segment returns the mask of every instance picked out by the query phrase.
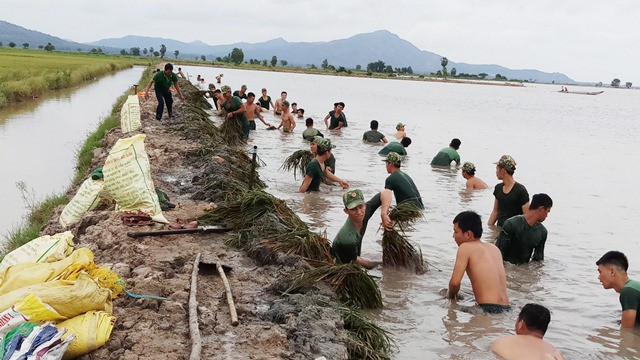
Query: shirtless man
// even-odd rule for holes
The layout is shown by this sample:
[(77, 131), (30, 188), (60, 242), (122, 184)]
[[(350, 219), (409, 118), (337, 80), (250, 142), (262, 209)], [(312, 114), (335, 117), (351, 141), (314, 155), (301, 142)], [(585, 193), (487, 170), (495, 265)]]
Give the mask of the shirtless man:
[(475, 176), (476, 169), (474, 164), (470, 162), (465, 162), (462, 167), (462, 175), (466, 180), (466, 190), (476, 190), (487, 189), (488, 185), (483, 181)]
[[(289, 102), (283, 99), (281, 106), (282, 113), (281, 116), (281, 122), (277, 129), (279, 129), (282, 127), (284, 132), (293, 132), (294, 128), (295, 128), (296, 124), (294, 117), (289, 111)], [(277, 107), (277, 101), (276, 104)], [(286, 97), (286, 92), (285, 95)]]
[(483, 231), (481, 219), (477, 213), (470, 211), (466, 211), (458, 214), (453, 220), (454, 228), (453, 238), (459, 247), (457, 254), (453, 271), (448, 287), (447, 298), (456, 299), (461, 286), (461, 282), (465, 272), (470, 279), (476, 302), (485, 313), (496, 314), (511, 310), (506, 289), (506, 276), (500, 251), (496, 246), (490, 243), (485, 243), (480, 240)]
[(255, 94), (250, 91), (247, 95), (247, 100), (245, 106), (247, 110), (246, 115), (249, 122), (249, 126), (250, 130), (256, 130), (255, 117), (257, 116), (267, 127), (272, 126), (265, 121), (263, 117), (260, 113), (260, 106), (254, 103), (255, 98)]
[(297, 105), (298, 104), (294, 102), (292, 103), (291, 104), (291, 114), (297, 114), (298, 110)]
[(180, 66), (178, 69), (178, 75), (182, 77), (183, 79), (187, 79)]
[(400, 139), (401, 139), (407, 136), (405, 130), (405, 126), (403, 123), (399, 123), (396, 125), (396, 129), (397, 131), (394, 135), (395, 138)]
[(281, 115), (282, 115), (282, 110), (281, 108), (284, 101), (286, 101), (287, 96), (287, 92), (286, 91), (282, 91), (281, 96), (281, 98), (277, 100), (276, 101), (274, 108), (274, 115), (278, 116)]
[(540, 359), (559, 360), (564, 359), (560, 352), (552, 345), (543, 340), (550, 321), (550, 313), (548, 309), (541, 305), (529, 303), (523, 307), (517, 319), (515, 326), (516, 335), (507, 336), (495, 340), (491, 346), (491, 349), (502, 358), (509, 360), (529, 360)]

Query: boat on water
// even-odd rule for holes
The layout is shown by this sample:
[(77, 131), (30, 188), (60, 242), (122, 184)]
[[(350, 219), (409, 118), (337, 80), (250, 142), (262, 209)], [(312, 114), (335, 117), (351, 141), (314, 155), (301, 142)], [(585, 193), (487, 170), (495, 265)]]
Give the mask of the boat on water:
[(589, 92), (585, 91), (557, 91), (560, 93), (572, 94), (591, 95), (597, 95), (603, 93), (604, 91)]

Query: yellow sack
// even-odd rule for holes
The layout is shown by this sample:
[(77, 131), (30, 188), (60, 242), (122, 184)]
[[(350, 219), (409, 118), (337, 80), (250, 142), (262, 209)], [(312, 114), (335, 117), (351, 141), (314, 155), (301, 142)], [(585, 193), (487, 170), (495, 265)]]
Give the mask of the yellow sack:
[(82, 271), (89, 271), (96, 267), (93, 262), (94, 258), (93, 254), (88, 248), (82, 248), (75, 251), (69, 256), (62, 260), (48, 263), (23, 263), (11, 266), (5, 269), (0, 278), (0, 295), (4, 294), (17, 289), (28, 286), (42, 283), (56, 279), (71, 279), (72, 274), (76, 274), (73, 279), (77, 278), (77, 274)]
[(101, 200), (100, 194), (103, 190), (104, 184), (104, 180), (94, 180), (90, 177), (84, 181), (70, 202), (64, 208), (59, 218), (59, 223), (66, 228), (80, 221), (86, 212), (92, 210), (100, 204)]
[(0, 265), (0, 272), (5, 270), (9, 266), (27, 262), (33, 263), (58, 261), (70, 255), (73, 250), (73, 236), (69, 230), (52, 236), (46, 235), (32, 240), (19, 248), (14, 250), (5, 256)]
[(126, 133), (137, 130), (141, 128), (140, 107), (139, 99), (137, 95), (129, 95), (126, 101), (123, 105), (121, 109), (121, 127), (122, 133)]
[(68, 319), (62, 316), (50, 307), (42, 302), (39, 298), (32, 294), (31, 294), (0, 314), (0, 338), (23, 323), (28, 321), (42, 323), (49, 321), (54, 321), (56, 322), (66, 320)]
[(77, 281), (59, 280), (37, 284), (14, 290), (10, 292), (0, 296), (0, 311), (4, 311), (32, 293), (39, 298), (42, 302), (50, 306), (61, 315), (70, 318), (91, 310), (103, 310), (111, 312), (112, 308), (110, 290), (99, 287), (96, 281), (92, 280), (88, 275), (83, 273), (79, 275)]
[[(92, 268), (87, 270), (87, 274), (93, 279), (102, 287), (111, 290), (111, 298), (114, 299), (116, 298), (124, 292), (124, 283), (121, 279), (116, 273), (111, 270), (107, 268), (97, 266), (93, 264)], [(74, 272), (67, 275), (63, 275), (60, 279), (71, 280), (76, 280), (80, 273)]]
[(140, 134), (132, 137), (118, 140), (107, 156), (103, 169), (105, 188), (116, 202), (116, 211), (134, 211), (139, 210), (150, 215), (155, 222), (168, 223), (162, 214), (159, 202), (151, 176), (149, 159), (145, 151), (144, 144), (145, 134)]
[(65, 339), (73, 334), (77, 336), (65, 353), (63, 359), (72, 359), (86, 354), (104, 345), (108, 341), (116, 319), (110, 313), (99, 311), (88, 311), (87, 313), (62, 322), (55, 326), (59, 329), (65, 328), (67, 331), (61, 339)]

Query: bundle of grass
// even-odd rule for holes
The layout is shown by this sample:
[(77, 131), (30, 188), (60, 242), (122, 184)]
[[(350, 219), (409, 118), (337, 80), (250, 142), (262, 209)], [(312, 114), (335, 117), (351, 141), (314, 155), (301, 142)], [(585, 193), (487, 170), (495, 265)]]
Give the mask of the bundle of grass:
[(296, 178), (296, 174), (300, 174), (304, 177), (307, 164), (315, 157), (311, 151), (307, 150), (296, 150), (293, 154), (286, 158), (283, 164), (280, 169), (284, 169), (286, 171), (294, 171), (294, 179)]
[(330, 264), (321, 266), (305, 272), (298, 278), (293, 281), (286, 293), (292, 293), (312, 286), (322, 280), (326, 280), (342, 300), (350, 303), (360, 308), (382, 308), (382, 298), (379, 287), (373, 278), (367, 273), (365, 269), (352, 263), (346, 264)]
[(385, 229), (382, 240), (383, 256), (383, 264), (387, 266), (404, 267), (412, 270), (419, 274), (425, 273), (426, 269), (421, 250), (413, 246), (406, 238), (405, 231), (411, 229), (414, 222), (422, 217), (422, 211), (416, 205), (411, 202), (402, 202), (390, 211), (389, 215), (394, 224), (394, 229), (389, 230)]
[(328, 240), (319, 234), (311, 231), (305, 226), (297, 229), (287, 229), (278, 233), (263, 233), (263, 239), (261, 243), (273, 251), (278, 252), (283, 252), (289, 254), (296, 254), (303, 257), (308, 260), (329, 263), (334, 262), (330, 252), (330, 246)]
[(350, 332), (350, 338), (347, 346), (349, 353), (351, 359), (372, 359), (376, 360), (389, 359), (389, 354), (393, 341), (388, 332), (377, 325), (358, 310), (352, 307), (340, 306), (339, 310), (344, 323), (344, 328)]
[(242, 144), (242, 119), (239, 117), (243, 115), (238, 115), (229, 119), (225, 116), (223, 121), (219, 128), (221, 136), (228, 145), (237, 145)]

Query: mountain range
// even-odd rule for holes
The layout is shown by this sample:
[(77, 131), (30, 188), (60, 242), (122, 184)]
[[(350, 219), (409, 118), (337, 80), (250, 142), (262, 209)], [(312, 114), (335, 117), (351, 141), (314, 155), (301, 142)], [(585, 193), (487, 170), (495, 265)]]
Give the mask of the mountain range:
[[(0, 21), (0, 39), (5, 45), (12, 41), (20, 46), (24, 42), (29, 42), (33, 48), (50, 42), (59, 50), (76, 51), (80, 48), (83, 52), (99, 46), (106, 53), (119, 53), (121, 49), (128, 50), (133, 47), (159, 49), (162, 43), (167, 47), (166, 57), (173, 58), (174, 50), (179, 50), (179, 58), (191, 58), (204, 56), (208, 59), (227, 56), (235, 47), (243, 50), (245, 60), (252, 59), (269, 60), (275, 55), (280, 60), (286, 60), (288, 65), (305, 66), (312, 64), (319, 66), (325, 58), (331, 65), (352, 68), (360, 64), (364, 70), (369, 63), (381, 60), (393, 67), (411, 67), (415, 73), (427, 73), (439, 71), (442, 55), (420, 49), (409, 42), (386, 30), (360, 34), (348, 38), (324, 42), (289, 42), (281, 38), (258, 43), (248, 43), (244, 42), (222, 45), (210, 45), (198, 40), (188, 43), (166, 38), (143, 37), (131, 35), (120, 38), (104, 39), (84, 44), (27, 29), (4, 21)], [(531, 69), (511, 69), (495, 64), (470, 64), (449, 59), (448, 69), (456, 68), (457, 72), (473, 74), (485, 73), (492, 77), (499, 74), (510, 79), (518, 79), (549, 83), (553, 82), (570, 84), (577, 83), (564, 74), (556, 72), (552, 73)]]

